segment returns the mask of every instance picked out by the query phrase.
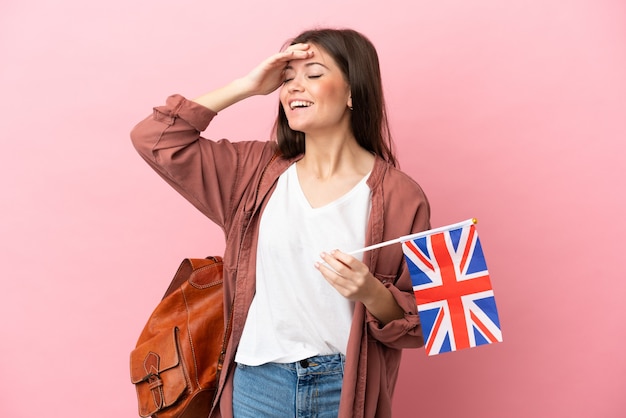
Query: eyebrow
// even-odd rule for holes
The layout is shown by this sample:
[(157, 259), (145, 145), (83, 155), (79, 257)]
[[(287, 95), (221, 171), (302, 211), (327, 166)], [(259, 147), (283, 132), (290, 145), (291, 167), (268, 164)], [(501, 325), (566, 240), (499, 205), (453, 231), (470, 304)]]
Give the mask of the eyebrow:
[[(305, 64), (305, 67), (310, 67), (314, 65), (319, 65), (327, 69), (329, 68), (323, 64), (319, 62), (310, 62)], [(285, 70), (291, 69), (292, 71), (293, 69), (293, 68), (289, 63), (285, 68)]]

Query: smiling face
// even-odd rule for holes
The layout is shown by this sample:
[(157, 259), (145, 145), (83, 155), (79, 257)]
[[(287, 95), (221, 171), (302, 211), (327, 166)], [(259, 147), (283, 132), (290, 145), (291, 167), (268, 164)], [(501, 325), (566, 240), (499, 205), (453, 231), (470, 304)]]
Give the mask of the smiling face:
[(316, 45), (312, 43), (313, 56), (305, 60), (292, 60), (285, 70), (285, 80), (280, 92), (280, 100), (291, 129), (309, 134), (316, 134), (331, 133), (337, 130), (350, 129), (350, 110), (351, 105), (350, 88), (342, 72), (330, 55)]

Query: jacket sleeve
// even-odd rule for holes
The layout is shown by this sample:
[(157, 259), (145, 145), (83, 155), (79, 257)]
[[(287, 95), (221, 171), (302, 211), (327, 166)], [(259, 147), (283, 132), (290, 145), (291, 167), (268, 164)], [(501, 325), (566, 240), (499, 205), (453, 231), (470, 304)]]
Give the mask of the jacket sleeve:
[(173, 95), (168, 98), (164, 106), (156, 107), (151, 115), (136, 125), (131, 132), (131, 139), (136, 149), (146, 162), (179, 193), (209, 218), (224, 229), (228, 228), (228, 224), (233, 208), (237, 203), (235, 199), (242, 186), (241, 167), (253, 164), (259, 164), (258, 159), (246, 149), (254, 146), (253, 142), (245, 143), (233, 143), (227, 140), (211, 141), (201, 137), (200, 133), (206, 129), (216, 113), (179, 95)]
[[(404, 312), (403, 318), (392, 321), (383, 326), (371, 313), (367, 312), (367, 322), (369, 334), (376, 340), (391, 348), (417, 348), (424, 345), (424, 340), (409, 271), (400, 245), (393, 245), (381, 249), (378, 264), (388, 266), (376, 271), (395, 271), (396, 273), (385, 277), (375, 273), (392, 294), (398, 304)], [(430, 229), (430, 207), (427, 199), (421, 188), (417, 187), (412, 190), (403, 187), (409, 200), (391, 202), (384, 217), (386, 230), (391, 231), (385, 239), (390, 239)]]

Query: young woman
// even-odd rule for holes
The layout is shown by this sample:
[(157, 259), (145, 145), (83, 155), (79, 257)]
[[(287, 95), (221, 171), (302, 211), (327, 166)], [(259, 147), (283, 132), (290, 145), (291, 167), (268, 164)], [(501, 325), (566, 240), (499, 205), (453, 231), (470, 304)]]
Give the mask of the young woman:
[[(225, 231), (225, 314), (232, 312), (232, 331), (212, 417), (391, 417), (391, 399), (397, 377), (402, 349), (422, 346), (423, 340), (409, 274), (399, 244), (351, 255), (350, 251), (429, 228), (429, 205), (420, 185), (397, 169), (387, 124), (377, 52), (369, 40), (357, 31), (342, 29), (319, 29), (301, 33), (284, 50), (269, 57), (248, 74), (191, 101), (176, 94), (133, 129), (132, 139), (141, 156), (172, 186)], [(217, 112), (251, 96), (268, 94), (280, 89), (274, 141), (229, 142), (207, 140), (200, 136)]]

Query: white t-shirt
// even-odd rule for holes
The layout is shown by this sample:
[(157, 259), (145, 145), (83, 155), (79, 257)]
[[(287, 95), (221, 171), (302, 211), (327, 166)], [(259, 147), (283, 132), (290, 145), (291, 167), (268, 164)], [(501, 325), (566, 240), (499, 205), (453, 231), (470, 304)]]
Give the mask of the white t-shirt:
[(364, 177), (353, 189), (338, 199), (322, 207), (312, 208), (301, 189), (295, 163), (280, 178), (261, 219), (257, 251), (256, 292), (249, 311), (235, 360), (240, 363), (253, 366), (273, 362), (287, 363), (318, 355), (345, 353), (351, 324), (354, 304), (337, 292), (313, 265), (320, 260), (320, 253), (337, 249), (348, 251), (364, 247), (366, 228), (371, 205), (371, 191), (366, 183), (368, 176)]

